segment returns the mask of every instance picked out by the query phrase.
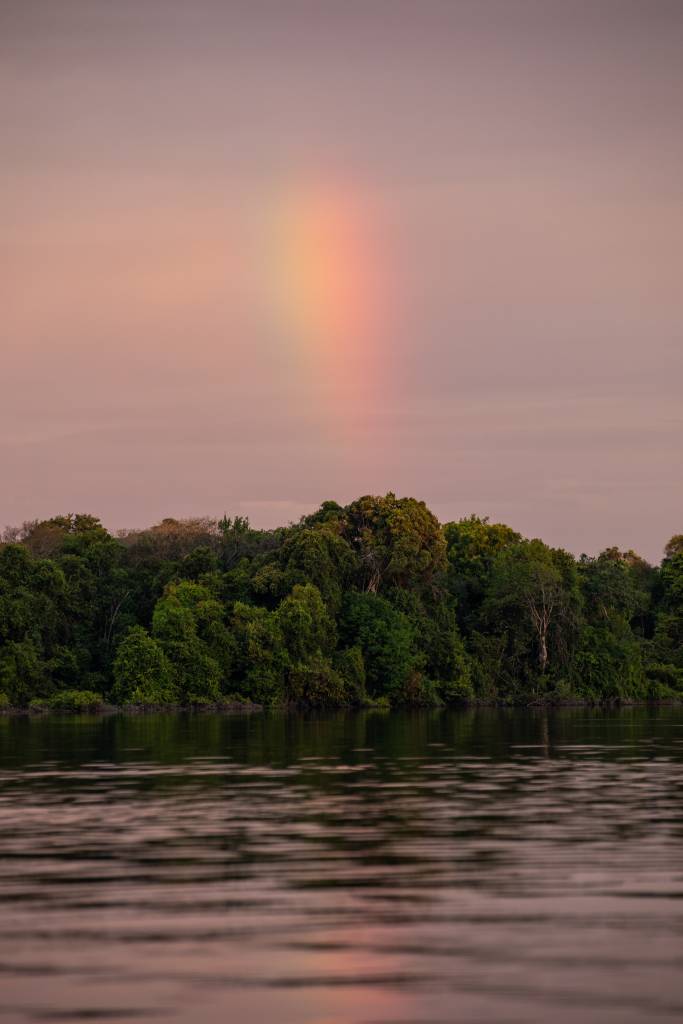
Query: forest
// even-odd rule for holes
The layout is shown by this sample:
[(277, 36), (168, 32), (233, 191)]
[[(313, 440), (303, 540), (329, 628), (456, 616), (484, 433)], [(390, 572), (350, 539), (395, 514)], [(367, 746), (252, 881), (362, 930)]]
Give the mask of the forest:
[(332, 500), (298, 522), (273, 530), (254, 529), (246, 518), (165, 519), (149, 529), (109, 533), (93, 515), (71, 514), (4, 530), (0, 544), (0, 708), (80, 710), (112, 705), (208, 707), (249, 704), (314, 708), (356, 706), (396, 707), (461, 703), (514, 704), (675, 700), (683, 697), (683, 534), (669, 540), (660, 566), (652, 566), (634, 552), (609, 548), (595, 557), (573, 555), (475, 515), (442, 525), (422, 501), (389, 495), (365, 496), (343, 507)]

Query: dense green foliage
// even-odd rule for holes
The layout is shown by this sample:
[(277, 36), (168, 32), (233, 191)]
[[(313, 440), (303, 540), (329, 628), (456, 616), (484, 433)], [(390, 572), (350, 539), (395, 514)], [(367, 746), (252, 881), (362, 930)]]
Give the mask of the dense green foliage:
[(268, 705), (302, 704), (314, 707), (363, 704), (422, 705), (480, 700), (513, 703), (540, 700), (643, 700), (683, 696), (683, 535), (671, 538), (660, 567), (652, 567), (633, 553), (610, 548), (594, 558), (574, 556), (475, 516), (442, 526), (421, 501), (367, 495), (345, 507), (329, 502), (297, 524), (271, 531), (253, 530), (246, 519), (166, 520), (150, 529), (111, 536), (93, 516), (68, 515), (6, 531), (0, 547), (0, 705), (85, 709), (102, 703), (208, 705), (245, 699)]

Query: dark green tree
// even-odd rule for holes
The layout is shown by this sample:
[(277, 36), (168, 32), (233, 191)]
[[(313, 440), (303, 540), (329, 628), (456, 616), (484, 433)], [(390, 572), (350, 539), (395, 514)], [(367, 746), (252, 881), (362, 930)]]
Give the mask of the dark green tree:
[(177, 702), (180, 698), (180, 691), (175, 682), (172, 668), (159, 641), (151, 636), (140, 626), (133, 626), (118, 647), (113, 667), (114, 685), (111, 698), (118, 704), (129, 704), (155, 705)]
[(345, 510), (343, 533), (356, 553), (359, 561), (359, 587), (370, 593), (377, 593), (387, 586), (399, 586), (413, 588), (425, 588), (446, 566), (446, 544), (440, 524), (424, 503), (411, 498), (398, 498), (391, 492), (383, 497), (365, 496), (350, 504)]

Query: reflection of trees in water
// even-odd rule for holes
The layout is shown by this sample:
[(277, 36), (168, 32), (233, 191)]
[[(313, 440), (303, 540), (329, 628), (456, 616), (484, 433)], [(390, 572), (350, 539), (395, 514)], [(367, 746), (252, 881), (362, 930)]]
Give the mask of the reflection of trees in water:
[[(308, 995), (343, 1020), (398, 1020), (409, 1005), (412, 1020), (442, 1020), (473, 993), (493, 999), (490, 1021), (510, 1002), (513, 982), (551, 1019), (568, 992), (593, 993), (602, 1012), (607, 981), (629, 985), (642, 1000), (640, 1019), (656, 1016), (643, 992), (663, 945), (642, 951), (643, 928), (672, 944), (675, 935), (681, 838), (680, 779), (682, 709), (633, 708), (595, 714), (583, 708), (558, 712), (471, 710), (318, 715), (157, 715), (72, 718), (0, 719), (0, 893), (7, 909), (1, 937), (6, 980), (16, 966), (17, 1006), (43, 986), (46, 1001), (55, 1002), (52, 973), (26, 987), (24, 969), (44, 962), (79, 982), (67, 992), (111, 1011), (112, 989), (107, 982), (173, 1008), (179, 983), (196, 1015), (197, 992), (222, 1000), (220, 1019), (298, 1019)], [(676, 991), (674, 960), (656, 966), (672, 992)], [(659, 900), (624, 899), (656, 887)]]
[[(632, 836), (644, 834), (653, 819), (642, 803), (653, 799), (653, 788), (625, 790), (641, 770), (618, 760), (626, 749), (651, 750), (653, 730), (663, 715), (681, 725), (683, 710), (636, 708), (593, 714), (584, 708), (530, 712), (491, 710), (341, 713), (309, 716), (269, 713), (238, 716), (207, 714), (1, 719), (5, 771), (38, 764), (38, 771), (13, 773), (5, 782), (49, 811), (51, 796), (87, 797), (105, 820), (92, 822), (94, 844), (106, 840), (107, 818), (114, 813), (140, 823), (139, 850), (130, 845), (125, 857), (147, 864), (162, 855), (167, 863), (176, 846), (180, 857), (202, 860), (210, 851), (213, 868), (226, 878), (275, 878), (303, 891), (342, 886), (373, 900), (381, 889), (411, 892), (411, 899), (434, 898), (439, 886), (507, 885), (521, 842), (545, 844), (551, 829), (553, 841), (588, 842), (615, 829)], [(47, 759), (65, 768), (52, 773), (39, 769)], [(681, 745), (667, 748), (668, 757), (681, 759)], [(155, 827), (146, 835), (143, 814)]]
[[(177, 766), (195, 758), (225, 758), (237, 764), (289, 766), (311, 757), (338, 758), (350, 766), (366, 762), (374, 751), (379, 776), (385, 759), (434, 756), (440, 743), (449, 748), (451, 757), (483, 756), (493, 760), (508, 760), (522, 746), (542, 748), (546, 757), (571, 756), (564, 748), (580, 742), (597, 746), (603, 760), (620, 756), (620, 745), (648, 743), (662, 716), (681, 724), (683, 709), (632, 706), (596, 711), (583, 707), (533, 710), (483, 708), (428, 710), (405, 712), (364, 711), (311, 714), (272, 712), (248, 714), (182, 713), (0, 717), (4, 768), (12, 768), (42, 761), (47, 755), (62, 764), (74, 766), (93, 760), (122, 764), (151, 763)], [(333, 782), (314, 773), (312, 777), (324, 788)], [(673, 747), (668, 756), (680, 756), (680, 748)]]

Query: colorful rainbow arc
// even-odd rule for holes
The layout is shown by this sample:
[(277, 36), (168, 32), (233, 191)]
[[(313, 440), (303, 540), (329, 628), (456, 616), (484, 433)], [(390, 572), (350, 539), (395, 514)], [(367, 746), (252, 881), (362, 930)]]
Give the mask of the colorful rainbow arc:
[(376, 382), (377, 360), (382, 330), (382, 300), (378, 279), (378, 247), (372, 229), (368, 204), (354, 190), (337, 187), (317, 187), (291, 191), (276, 209), (272, 230), (275, 289), (274, 304), (279, 329), (306, 366), (321, 400), (326, 403), (348, 402), (354, 395), (369, 395)]

